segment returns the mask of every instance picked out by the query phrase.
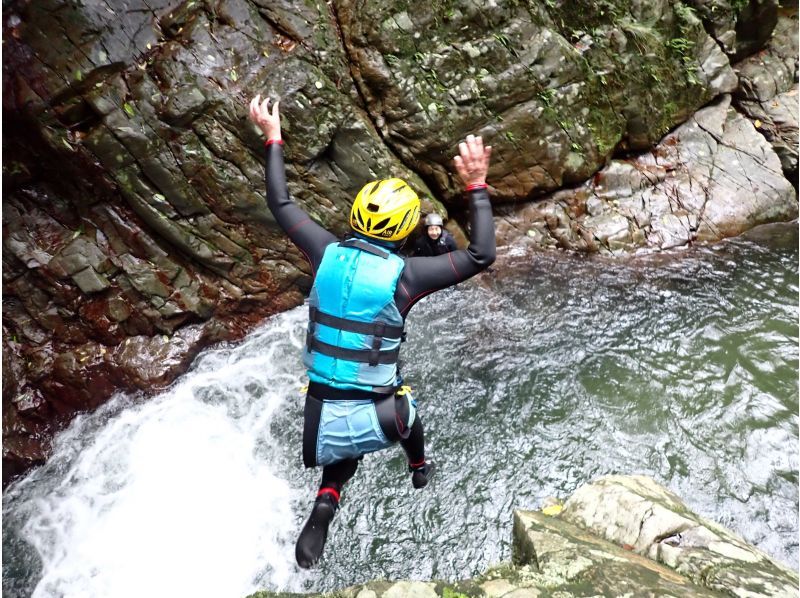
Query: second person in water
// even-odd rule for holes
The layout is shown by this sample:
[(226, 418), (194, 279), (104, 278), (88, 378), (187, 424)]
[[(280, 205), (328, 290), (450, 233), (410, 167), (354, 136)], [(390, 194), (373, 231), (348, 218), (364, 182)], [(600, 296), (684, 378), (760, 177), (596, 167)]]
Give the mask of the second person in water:
[(442, 217), (436, 213), (432, 213), (427, 215), (423, 222), (424, 226), (424, 230), (415, 243), (414, 248), (413, 255), (418, 256), (433, 256), (440, 255), (457, 250), (456, 242), (450, 233), (444, 229), (444, 225)]

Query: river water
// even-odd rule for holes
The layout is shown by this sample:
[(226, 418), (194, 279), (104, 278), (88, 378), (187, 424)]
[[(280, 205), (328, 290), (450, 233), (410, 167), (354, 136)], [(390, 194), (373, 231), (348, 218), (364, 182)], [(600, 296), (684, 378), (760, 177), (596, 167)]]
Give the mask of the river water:
[(7, 490), (3, 498), (3, 596), (107, 598), (147, 597), (241, 598), (259, 588), (295, 591), (328, 590), (377, 578), (461, 580), (509, 558), (512, 509), (538, 507), (547, 496), (568, 497), (580, 484), (609, 473), (646, 474), (678, 493), (695, 512), (728, 527), (779, 560), (797, 569), (798, 551), (798, 237), (796, 224), (761, 228), (746, 237), (677, 253), (618, 260), (550, 253), (504, 258), (492, 272), (423, 300), (409, 316), (404, 373), (415, 389), (430, 449), (440, 468), (428, 489), (413, 491), (400, 448), (366, 456), (344, 495), (321, 566), (308, 573), (295, 568), (293, 543), (313, 500), (319, 472), (303, 470), (300, 453), (303, 373), (299, 359), (306, 315), (303, 307), (272, 318), (240, 343), (206, 350), (177, 384), (153, 399), (120, 395), (93, 414), (81, 416), (58, 438), (52, 459)]

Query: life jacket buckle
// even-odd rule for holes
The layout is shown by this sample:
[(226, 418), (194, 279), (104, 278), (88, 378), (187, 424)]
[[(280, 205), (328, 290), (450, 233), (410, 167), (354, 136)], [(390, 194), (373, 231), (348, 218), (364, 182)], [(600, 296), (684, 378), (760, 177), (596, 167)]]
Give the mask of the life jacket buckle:
[(309, 321), (306, 338), (306, 347), (309, 352), (311, 352), (313, 348), (314, 340), (314, 335), (316, 330), (316, 326), (317, 308), (314, 306), (309, 306)]
[(374, 324), (372, 345), (369, 356), (369, 365), (373, 367), (379, 364), (380, 351), (382, 344), (386, 326), (385, 322), (377, 322)]

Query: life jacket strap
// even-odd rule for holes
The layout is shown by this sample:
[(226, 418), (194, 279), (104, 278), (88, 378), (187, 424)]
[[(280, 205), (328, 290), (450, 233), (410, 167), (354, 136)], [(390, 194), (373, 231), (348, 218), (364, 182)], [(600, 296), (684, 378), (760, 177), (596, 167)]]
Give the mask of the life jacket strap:
[(374, 349), (348, 349), (329, 344), (315, 338), (310, 333), (307, 338), (307, 346), (310, 351), (315, 351), (322, 354), (338, 359), (362, 363), (367, 363), (372, 366), (394, 364), (397, 362), (399, 354), (399, 347), (391, 350), (383, 351), (377, 351)]
[(308, 394), (320, 400), (333, 400), (337, 401), (352, 400), (369, 400), (376, 401), (393, 394), (398, 388), (398, 386), (387, 386), (373, 387), (372, 391), (357, 389), (342, 389), (326, 385), (321, 383), (309, 381), (308, 390)]
[(402, 339), (404, 330), (402, 326), (392, 326), (382, 322), (363, 322), (337, 317), (326, 313), (313, 306), (309, 306), (309, 317), (312, 322), (317, 323), (344, 331), (385, 338), (390, 339)]
[(347, 247), (356, 248), (380, 257), (384, 259), (388, 259), (390, 253), (380, 249), (362, 240), (354, 238), (350, 238), (339, 243), (339, 247)]

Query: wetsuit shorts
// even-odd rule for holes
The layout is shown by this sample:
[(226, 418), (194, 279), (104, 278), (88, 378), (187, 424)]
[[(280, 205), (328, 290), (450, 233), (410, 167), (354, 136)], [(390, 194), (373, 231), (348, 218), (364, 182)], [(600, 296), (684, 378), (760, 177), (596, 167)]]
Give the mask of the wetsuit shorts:
[(320, 400), (310, 394), (306, 395), (303, 447), (303, 458), (305, 467), (324, 466), (348, 459), (356, 459), (368, 453), (387, 448), (402, 438), (406, 437), (416, 417), (416, 403), (411, 393), (400, 395), (390, 395), (377, 401), (369, 400)]

